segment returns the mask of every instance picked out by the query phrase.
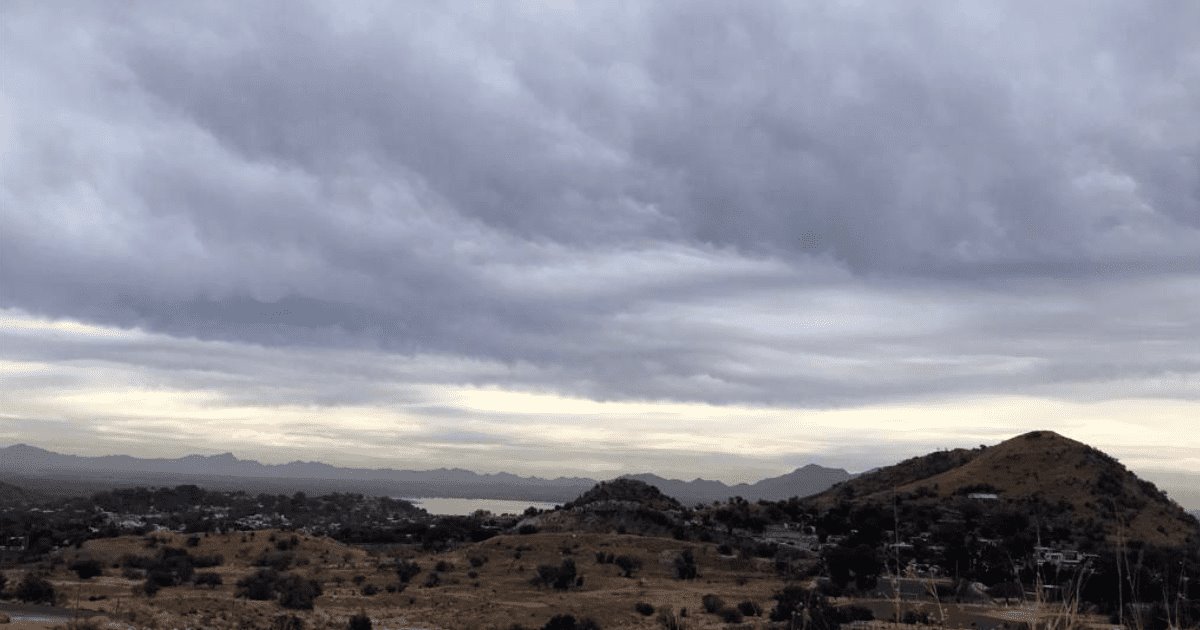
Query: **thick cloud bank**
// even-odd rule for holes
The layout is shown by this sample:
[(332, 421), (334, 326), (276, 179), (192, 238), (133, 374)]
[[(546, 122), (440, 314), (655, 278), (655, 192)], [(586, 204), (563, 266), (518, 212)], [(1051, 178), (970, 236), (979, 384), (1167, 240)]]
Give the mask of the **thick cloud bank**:
[[(565, 4), (327, 3), (5, 3), (0, 12), (0, 307), (29, 316), (145, 331), (161, 337), (392, 357), (439, 357), (437, 381), (613, 400), (656, 400), (810, 408), (958, 396), (1028, 395), (1083, 401), (1136, 397), (1195, 401), (1200, 387), (1200, 105), (1200, 4), (1087, 1), (1058, 3), (674, 2)], [(23, 338), (0, 351), (13, 360), (54, 362), (80, 349)], [(174, 360), (163, 352), (106, 357), (154, 370)], [(371, 401), (374, 386), (317, 395)]]

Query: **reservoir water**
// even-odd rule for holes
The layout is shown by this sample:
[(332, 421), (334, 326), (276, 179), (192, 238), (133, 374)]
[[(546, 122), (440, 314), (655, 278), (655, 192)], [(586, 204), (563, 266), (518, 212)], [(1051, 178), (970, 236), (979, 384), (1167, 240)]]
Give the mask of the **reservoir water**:
[(489, 499), (474, 499), (431, 497), (403, 498), (433, 515), (458, 516), (470, 515), (479, 510), (485, 510), (494, 514), (521, 514), (529, 507), (534, 507), (538, 509), (552, 509), (558, 504), (532, 501)]

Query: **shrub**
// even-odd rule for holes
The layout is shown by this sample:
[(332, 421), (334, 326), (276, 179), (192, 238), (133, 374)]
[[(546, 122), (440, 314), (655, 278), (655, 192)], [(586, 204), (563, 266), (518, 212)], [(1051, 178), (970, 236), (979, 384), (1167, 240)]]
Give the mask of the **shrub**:
[(261, 601), (272, 599), (276, 593), (276, 585), (279, 579), (278, 573), (271, 569), (260, 569), (256, 573), (241, 579), (236, 583), (235, 597)]
[(477, 555), (469, 557), (469, 564), (474, 568), (478, 568), (487, 563), (488, 559), (487, 556), (482, 556)]
[(372, 630), (372, 623), (371, 618), (364, 613), (359, 613), (349, 618), (347, 629), (350, 630)]
[(549, 586), (557, 590), (567, 590), (577, 582), (577, 569), (573, 559), (567, 557), (559, 566), (549, 565), (541, 565), (537, 567), (535, 576), (531, 579), (531, 583), (538, 587)]
[(203, 572), (195, 575), (192, 582), (197, 586), (207, 586), (211, 588), (214, 588), (223, 584), (223, 580), (220, 574), (213, 572)]
[(632, 578), (634, 573), (642, 567), (642, 563), (640, 559), (626, 555), (619, 555), (612, 561), (622, 572), (622, 576), (628, 578)]
[(14, 594), (18, 600), (28, 603), (53, 603), (56, 595), (53, 585), (42, 576), (32, 573), (26, 573), (18, 585)]
[(646, 602), (637, 602), (634, 607), (637, 612), (644, 616), (648, 616), (652, 615), (655, 611), (654, 606)]
[(718, 612), (725, 604), (722, 598), (714, 594), (707, 594), (702, 597), (702, 606), (707, 613), (714, 614)]
[(694, 554), (691, 549), (685, 549), (676, 556), (674, 563), (675, 576), (677, 579), (690, 580), (695, 579), (698, 575), (698, 569), (695, 560)]
[(294, 574), (289, 574), (281, 578), (275, 587), (278, 593), (278, 602), (283, 608), (298, 610), (311, 610), (315, 599), (323, 593), (320, 583)]
[(77, 560), (69, 565), (69, 569), (75, 572), (80, 579), (86, 580), (103, 575), (103, 568), (99, 561), (92, 559), (86, 560)]
[(737, 607), (742, 614), (746, 616), (760, 616), (763, 611), (762, 607), (750, 600), (745, 600), (747, 601), (740, 602)]
[(153, 598), (162, 588), (158, 581), (148, 578), (147, 578), (139, 588), (140, 592), (150, 598)]
[(687, 626), (681, 615), (677, 615), (674, 611), (668, 608), (661, 608), (657, 619), (660, 625), (666, 630), (686, 630)]
[(259, 556), (255, 562), (256, 566), (269, 567), (277, 571), (285, 571), (292, 566), (295, 559), (295, 553), (288, 551), (274, 551), (270, 552), (265, 552)]
[(362, 595), (367, 597), (371, 597), (379, 593), (379, 589), (376, 585), (372, 584), (366, 584), (360, 591)]
[(291, 615), (284, 614), (276, 616), (273, 620), (271, 626), (271, 630), (304, 630), (304, 623), (301, 618)]
[(736, 608), (732, 607), (724, 607), (717, 612), (718, 616), (726, 623), (741, 623), (744, 618), (743, 614)]
[(447, 573), (452, 571), (454, 567), (448, 562), (444, 560), (439, 560), (435, 566), (435, 571), (442, 573)]
[(7, 577), (4, 573), (0, 573), (0, 596), (2, 596), (5, 590), (7, 583)]
[(590, 618), (585, 618), (578, 620), (572, 615), (568, 614), (558, 614), (551, 618), (542, 628), (542, 630), (600, 630), (599, 624)]
[(212, 554), (208, 555), (191, 556), (192, 565), (196, 568), (210, 568), (220, 566), (224, 563), (224, 559), (222, 555), (218, 554)]
[(528, 535), (535, 534), (539, 531), (536, 525), (529, 524), (523, 524), (518, 529), (518, 534), (523, 535)]
[(427, 575), (422, 587), (429, 588), (433, 588), (439, 586), (441, 583), (440, 573), (432, 572)]
[(396, 571), (400, 582), (406, 584), (410, 582), (412, 578), (421, 572), (421, 567), (415, 561), (407, 560), (401, 560), (397, 562)]

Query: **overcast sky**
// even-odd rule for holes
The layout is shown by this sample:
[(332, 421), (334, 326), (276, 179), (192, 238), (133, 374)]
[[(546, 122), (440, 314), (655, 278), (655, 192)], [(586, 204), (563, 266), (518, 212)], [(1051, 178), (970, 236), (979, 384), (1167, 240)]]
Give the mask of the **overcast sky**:
[(604, 475), (640, 470), (738, 481), (815, 462), (860, 470), (937, 448), (991, 443), (1036, 427), (1053, 429), (1103, 448), (1154, 479), (1200, 467), (1200, 97), (1200, 4), (1193, 2), (656, 2), (587, 3), (4, 2), (0, 18), (0, 444), (26, 442), (68, 452), (167, 455), (229, 451), (267, 461), (320, 458), (334, 463)]

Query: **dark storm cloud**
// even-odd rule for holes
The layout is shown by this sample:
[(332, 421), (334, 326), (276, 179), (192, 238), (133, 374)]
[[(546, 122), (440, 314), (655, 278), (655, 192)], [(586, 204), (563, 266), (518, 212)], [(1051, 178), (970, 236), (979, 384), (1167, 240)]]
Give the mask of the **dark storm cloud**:
[[(637, 398), (829, 405), (936, 394), (1034, 392), (1069, 396), (1146, 395), (1194, 397), (1200, 356), (1188, 351), (1200, 316), (1200, 49), (1189, 26), (1200, 22), (1195, 3), (919, 4), (678, 3), (456, 6), (289, 2), (191, 5), (10, 3), (0, 10), (0, 140), (0, 305), (24, 312), (231, 342), (461, 357), (507, 367), (463, 370), (440, 379), (574, 393), (600, 399)], [(324, 395), (366, 399), (383, 394), (369, 382)], [(179, 361), (147, 350), (131, 358), (120, 349), (110, 360)], [(32, 356), (65, 351), (34, 344), (7, 351)]]

